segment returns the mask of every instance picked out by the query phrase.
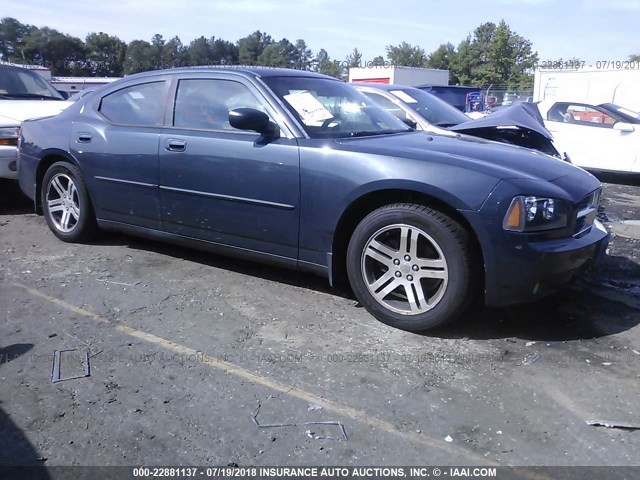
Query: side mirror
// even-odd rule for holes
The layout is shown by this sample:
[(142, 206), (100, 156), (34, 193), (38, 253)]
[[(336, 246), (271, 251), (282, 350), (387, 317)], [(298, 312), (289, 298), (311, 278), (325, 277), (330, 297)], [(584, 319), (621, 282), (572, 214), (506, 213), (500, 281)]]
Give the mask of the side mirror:
[(237, 108), (229, 112), (229, 122), (232, 127), (241, 130), (255, 131), (266, 136), (275, 136), (279, 131), (277, 125), (270, 120), (268, 115), (259, 110), (251, 108)]
[(618, 122), (614, 124), (613, 129), (622, 132), (632, 132), (634, 131), (634, 127), (632, 124), (624, 122)]

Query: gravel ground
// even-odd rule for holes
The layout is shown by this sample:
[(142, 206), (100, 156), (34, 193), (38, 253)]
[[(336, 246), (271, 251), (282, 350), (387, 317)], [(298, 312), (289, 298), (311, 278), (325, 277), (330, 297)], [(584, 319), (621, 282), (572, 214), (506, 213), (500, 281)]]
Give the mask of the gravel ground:
[[(402, 332), (378, 323), (346, 292), (334, 291), (320, 278), (110, 233), (89, 246), (60, 243), (8, 181), (0, 185), (0, 465), (316, 465), (640, 465), (640, 432), (586, 425), (588, 420), (599, 419), (640, 424), (640, 267), (638, 259), (640, 200), (636, 186), (606, 184), (604, 208), (599, 214), (613, 234), (605, 265), (554, 296), (531, 305), (500, 310), (477, 308), (454, 326), (424, 336)], [(69, 349), (61, 358), (61, 375), (82, 375), (84, 353), (90, 356), (91, 376), (51, 383), (53, 351)], [(331, 420), (340, 424), (304, 424)], [(264, 427), (269, 424), (290, 424), (294, 426)]]

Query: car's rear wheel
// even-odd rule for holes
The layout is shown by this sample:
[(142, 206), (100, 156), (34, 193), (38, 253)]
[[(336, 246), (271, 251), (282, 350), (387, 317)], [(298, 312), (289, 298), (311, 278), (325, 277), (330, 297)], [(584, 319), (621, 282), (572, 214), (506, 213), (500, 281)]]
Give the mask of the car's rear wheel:
[(46, 222), (55, 235), (62, 240), (68, 242), (80, 242), (88, 240), (97, 232), (97, 226), (91, 202), (81, 173), (77, 167), (69, 163), (63, 162), (57, 162), (50, 166), (44, 175), (41, 192), (41, 202)]
[(358, 300), (378, 320), (395, 327), (411, 331), (422, 331), (442, 325), (456, 318), (470, 302), (473, 291), (472, 259), (468, 233), (460, 224), (442, 213), (422, 205), (412, 204), (394, 204), (377, 209), (364, 218), (356, 228), (350, 241), (347, 254), (347, 270), (351, 286)]

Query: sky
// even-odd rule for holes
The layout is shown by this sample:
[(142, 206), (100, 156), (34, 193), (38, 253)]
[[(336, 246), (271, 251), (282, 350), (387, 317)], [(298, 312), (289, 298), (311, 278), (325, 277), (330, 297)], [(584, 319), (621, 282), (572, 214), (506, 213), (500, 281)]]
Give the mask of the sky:
[(343, 60), (356, 46), (363, 55), (362, 61), (368, 61), (379, 55), (386, 56), (384, 47), (405, 41), (423, 48), (428, 54), (443, 43), (450, 42), (456, 45), (482, 23), (504, 19), (515, 32), (531, 41), (541, 61), (574, 58), (579, 58), (587, 62), (627, 60), (630, 54), (640, 54), (640, 0), (485, 0), (481, 2), (452, 0), (429, 0), (396, 2), (388, 0), (357, 0), (347, 1), (325, 0), (236, 0), (222, 1), (139, 0), (131, 2), (120, 0), (107, 0), (101, 3), (87, 1), (55, 0), (30, 0), (11, 4), (10, 15), (23, 23), (46, 26), (84, 39), (88, 33), (100, 31), (114, 35), (128, 42), (135, 39), (150, 40), (154, 34), (160, 33), (167, 39), (177, 35), (185, 45), (199, 36), (220, 38), (234, 42), (256, 30), (266, 32), (276, 40), (286, 38), (293, 42), (301, 37), (315, 53), (323, 47), (333, 59)]

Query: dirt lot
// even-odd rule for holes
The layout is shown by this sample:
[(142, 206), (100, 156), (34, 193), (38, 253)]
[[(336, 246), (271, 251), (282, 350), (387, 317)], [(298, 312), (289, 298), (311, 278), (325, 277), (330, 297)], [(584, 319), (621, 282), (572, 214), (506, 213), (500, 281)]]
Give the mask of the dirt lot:
[[(477, 309), (456, 326), (427, 335), (408, 334), (377, 323), (348, 293), (332, 291), (323, 279), (118, 235), (107, 235), (92, 245), (62, 244), (18, 196), (13, 185), (5, 182), (0, 185), (0, 464), (63, 465), (313, 465), (471, 465), (640, 465), (640, 432), (586, 425), (588, 420), (600, 419), (640, 424), (640, 267), (638, 263), (640, 226), (622, 220), (640, 220), (640, 187), (605, 185), (605, 210), (600, 214), (614, 234), (605, 266), (553, 297), (530, 306), (500, 310)], [(63, 350), (61, 375), (83, 374), (81, 363), (85, 351), (90, 357), (90, 377), (51, 383), (53, 350)], [(261, 428), (251, 419), (261, 404), (256, 420), (264, 425), (332, 421), (344, 425), (346, 441), (339, 426), (319, 424)]]

